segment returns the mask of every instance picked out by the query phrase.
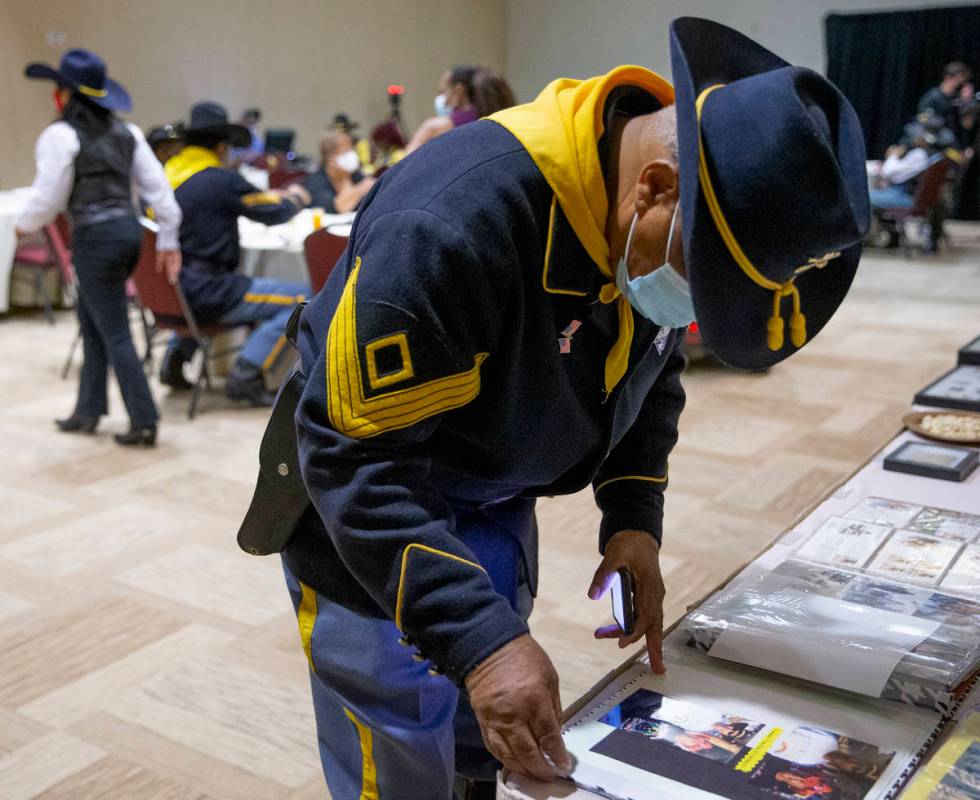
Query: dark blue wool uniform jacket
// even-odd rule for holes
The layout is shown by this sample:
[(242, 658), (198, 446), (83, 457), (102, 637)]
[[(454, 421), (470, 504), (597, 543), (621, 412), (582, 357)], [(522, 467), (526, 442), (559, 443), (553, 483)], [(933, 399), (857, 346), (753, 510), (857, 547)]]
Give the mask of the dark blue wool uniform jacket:
[[(389, 618), (449, 677), (459, 683), (479, 661), (528, 629), (454, 533), (454, 511), (512, 498), (572, 493), (592, 483), (602, 514), (599, 548), (619, 529), (641, 529), (660, 539), (668, 454), (675, 443), (684, 394), (679, 379), (684, 360), (679, 348), (683, 330), (662, 329), (637, 315), (627, 374), (606, 401), (603, 388), (604, 363), (618, 331), (615, 305), (596, 302), (604, 278), (578, 241), (540, 170), (517, 140), (497, 122), (481, 121), (442, 136), (385, 174), (365, 200), (345, 252), (325, 287), (303, 312), (299, 346), (306, 387), (296, 415), (302, 475), (315, 509), (307, 512), (285, 551), (287, 563), (303, 583), (362, 614)], [(532, 533), (514, 531), (526, 551), (537, 547)], [(577, 325), (568, 348), (562, 353), (558, 339)], [(536, 564), (536, 553), (525, 552), (525, 563)]]

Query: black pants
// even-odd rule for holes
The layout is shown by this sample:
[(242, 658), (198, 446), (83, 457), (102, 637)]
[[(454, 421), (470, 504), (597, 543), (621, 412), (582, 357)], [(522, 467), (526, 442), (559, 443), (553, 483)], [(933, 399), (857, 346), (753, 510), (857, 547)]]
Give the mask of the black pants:
[(138, 262), (142, 240), (141, 226), (135, 218), (125, 217), (76, 228), (73, 233), (73, 262), (79, 285), (77, 307), (83, 339), (84, 359), (75, 414), (93, 419), (107, 413), (107, 375), (109, 365), (114, 370), (133, 427), (154, 426), (159, 416), (131, 337), (125, 283)]

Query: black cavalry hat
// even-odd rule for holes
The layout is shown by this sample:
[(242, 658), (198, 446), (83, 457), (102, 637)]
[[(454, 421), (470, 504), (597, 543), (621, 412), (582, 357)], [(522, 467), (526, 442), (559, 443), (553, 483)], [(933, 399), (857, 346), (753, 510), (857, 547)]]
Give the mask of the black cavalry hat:
[(131, 99), (127, 91), (119, 84), (108, 77), (105, 62), (96, 54), (86, 50), (76, 48), (67, 51), (63, 56), (58, 68), (37, 62), (29, 63), (25, 69), (25, 75), (30, 78), (52, 80), (60, 85), (69, 87), (90, 102), (111, 111), (129, 111), (132, 107)]
[(232, 147), (246, 147), (251, 141), (251, 135), (248, 129), (241, 125), (230, 123), (227, 111), (222, 105), (209, 101), (204, 101), (196, 104), (191, 108), (189, 124), (185, 128), (185, 133), (209, 133), (229, 141)]
[(794, 67), (740, 33), (707, 19), (679, 18), (670, 25), (670, 47), (675, 88), (685, 262), (697, 319), (705, 344), (726, 363), (739, 368), (763, 369), (791, 355), (822, 329), (843, 300), (856, 271), (869, 219), (864, 137), (854, 109), (833, 84), (809, 69)]

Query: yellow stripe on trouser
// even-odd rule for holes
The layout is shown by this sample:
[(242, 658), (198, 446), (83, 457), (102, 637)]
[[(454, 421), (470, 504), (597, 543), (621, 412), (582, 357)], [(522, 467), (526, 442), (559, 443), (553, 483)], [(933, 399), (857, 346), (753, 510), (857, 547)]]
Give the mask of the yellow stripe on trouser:
[(306, 298), (302, 295), (259, 294), (248, 292), (243, 295), (243, 301), (251, 303), (265, 303), (279, 305), (294, 305), (303, 302)]
[(302, 646), (309, 663), (311, 669), (315, 669), (312, 658), (311, 645), (312, 636), (317, 614), (317, 600), (315, 591), (301, 582), (302, 599), (297, 614), (298, 625)]
[(262, 370), (266, 371), (270, 370), (283, 348), (287, 340), (281, 334), (276, 343), (262, 364)]
[(373, 754), (373, 740), (371, 730), (360, 722), (350, 710), (345, 707), (344, 711), (346, 715), (354, 725), (358, 734), (362, 757), (362, 782), (359, 800), (379, 800), (376, 769)]

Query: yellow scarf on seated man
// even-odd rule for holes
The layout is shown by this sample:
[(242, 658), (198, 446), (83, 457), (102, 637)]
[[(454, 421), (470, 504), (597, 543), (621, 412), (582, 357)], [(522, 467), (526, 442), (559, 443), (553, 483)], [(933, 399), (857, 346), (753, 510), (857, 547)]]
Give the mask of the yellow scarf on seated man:
[(189, 145), (168, 160), (164, 166), (165, 174), (171, 186), (175, 190), (192, 176), (210, 167), (222, 168), (222, 161), (213, 150), (193, 145)]
[(608, 208), (604, 175), (598, 153), (598, 140), (603, 135), (605, 102), (611, 91), (622, 86), (634, 86), (650, 93), (665, 106), (674, 103), (673, 87), (657, 74), (638, 66), (620, 66), (605, 75), (586, 80), (560, 79), (551, 82), (532, 102), (498, 112), (489, 117), (509, 130), (527, 150), (553, 190), (564, 213), (577, 237), (602, 274), (611, 281), (601, 289), (600, 299), (603, 303), (618, 302), (619, 330), (617, 340), (607, 356), (605, 367), (605, 389), (608, 397), (626, 372), (633, 333), (633, 317), (629, 302), (620, 292), (615, 282), (614, 265), (609, 264), (609, 247), (605, 237)]

